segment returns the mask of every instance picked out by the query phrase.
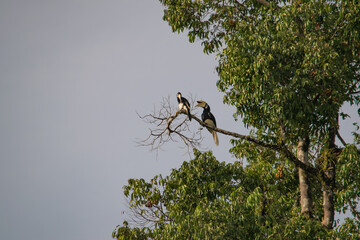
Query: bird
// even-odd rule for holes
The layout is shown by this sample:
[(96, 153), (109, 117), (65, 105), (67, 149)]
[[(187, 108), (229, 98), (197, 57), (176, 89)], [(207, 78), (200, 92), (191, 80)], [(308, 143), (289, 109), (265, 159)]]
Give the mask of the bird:
[[(196, 102), (199, 103), (195, 106), (201, 107), (203, 108), (203, 112), (201, 116), (202, 117), (202, 121), (207, 125), (212, 127), (216, 127), (216, 122), (215, 118), (211, 112), (210, 111), (210, 106), (204, 101), (201, 100)], [(213, 136), (214, 141), (216, 145), (219, 145), (219, 140), (216, 131), (213, 130), (209, 128), (207, 128), (208, 130)]]
[(188, 116), (190, 121), (191, 121), (192, 117), (191, 119), (190, 106), (190, 105), (187, 99), (181, 96), (183, 95), (179, 92), (177, 94), (177, 100), (179, 104), (179, 106), (180, 112), (183, 108), (185, 110)]

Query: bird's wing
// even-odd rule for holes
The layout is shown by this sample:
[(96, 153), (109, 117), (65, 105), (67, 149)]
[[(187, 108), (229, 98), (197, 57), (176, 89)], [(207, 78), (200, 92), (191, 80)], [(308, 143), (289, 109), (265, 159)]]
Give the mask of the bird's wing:
[(216, 126), (216, 122), (215, 118), (211, 112), (208, 113), (208, 118), (212, 120), (214, 123), (216, 128), (217, 124)]
[(190, 105), (187, 99), (185, 98), (183, 98), (183, 102), (186, 107), (190, 110)]

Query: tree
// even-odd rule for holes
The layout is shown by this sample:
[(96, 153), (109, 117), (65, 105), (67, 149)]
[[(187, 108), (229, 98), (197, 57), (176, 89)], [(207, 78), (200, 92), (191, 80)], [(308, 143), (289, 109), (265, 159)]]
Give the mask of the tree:
[[(250, 168), (257, 172), (266, 171), (275, 171), (281, 179), (271, 181), (261, 174), (254, 176), (245, 169), (242, 183), (228, 193), (196, 205), (195, 211), (180, 220), (195, 223), (193, 217), (203, 217), (199, 221), (207, 226), (204, 221), (210, 219), (217, 223), (227, 223), (223, 233), (217, 232), (209, 226), (211, 235), (229, 239), (237, 239), (240, 233), (260, 239), (267, 237), (281, 238), (277, 230), (286, 227), (298, 232), (292, 237), (302, 239), (300, 233), (304, 232), (320, 238), (331, 237), (355, 237), (360, 225), (360, 212), (358, 208), (360, 197), (360, 153), (359, 149), (360, 139), (358, 132), (353, 132), (354, 140), (350, 143), (346, 143), (339, 134), (339, 119), (349, 117), (341, 108), (346, 103), (359, 108), (360, 98), (360, 4), (356, 1), (300, 1), (277, 1), (255, 0), (244, 1), (228, 0), (159, 0), (165, 7), (164, 18), (175, 32), (188, 31), (189, 42), (201, 41), (205, 53), (217, 53), (219, 60), (217, 70), (219, 77), (217, 88), (224, 93), (224, 103), (236, 106), (235, 121), (240, 117), (245, 125), (253, 130), (249, 136), (209, 127), (217, 132), (234, 136), (232, 142), (234, 146), (230, 151), (239, 158), (246, 158)], [(334, 228), (335, 211), (348, 211), (354, 216)], [(162, 119), (167, 123), (166, 131), (176, 134), (176, 127), (170, 128), (172, 121), (180, 115), (172, 113)], [(244, 188), (253, 177), (259, 181), (242, 194), (238, 194), (238, 188)], [(239, 227), (231, 238), (227, 235), (226, 230)], [(245, 216), (252, 224), (242, 225), (241, 216)], [(249, 199), (256, 199), (252, 208), (247, 208)], [(179, 219), (164, 226), (179, 225)], [(342, 147), (336, 146), (336, 137), (342, 143)], [(181, 227), (174, 232), (191, 231)], [(282, 182), (290, 183), (282, 189)], [(205, 126), (195, 115), (195, 120)], [(164, 229), (160, 226), (154, 229)], [(240, 215), (234, 214), (238, 210)], [(294, 174), (298, 176), (295, 181)], [(300, 198), (295, 197), (296, 192)]]
[[(118, 226), (113, 233), (113, 237), (119, 239), (269, 239), (334, 239), (338, 237), (342, 239), (359, 239), (359, 221), (355, 219), (349, 219), (342, 225), (337, 227), (336, 231), (327, 229), (322, 226), (319, 218), (308, 219), (300, 214), (297, 171), (291, 164), (279, 163), (274, 151), (265, 150), (259, 154), (250, 156), (248, 161), (252, 162), (244, 168), (239, 161), (232, 164), (217, 161), (211, 152), (201, 153), (194, 148), (195, 159), (185, 163), (178, 169), (174, 169), (169, 176), (165, 177), (158, 175), (148, 182), (143, 179), (130, 179), (127, 186), (124, 186), (124, 193), (129, 199), (130, 207), (134, 213), (133, 217), (138, 217), (132, 221), (142, 226), (130, 228), (128, 222), (124, 222), (122, 226)], [(319, 195), (313, 201), (318, 203)], [(320, 207), (316, 205), (315, 210)]]

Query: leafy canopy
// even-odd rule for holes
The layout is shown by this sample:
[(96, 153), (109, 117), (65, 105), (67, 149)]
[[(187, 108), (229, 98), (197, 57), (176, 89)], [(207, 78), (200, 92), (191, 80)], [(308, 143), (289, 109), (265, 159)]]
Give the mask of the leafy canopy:
[[(120, 239), (238, 239), (240, 235), (242, 239), (329, 239), (344, 236), (360, 237), (358, 230), (360, 226), (360, 221), (353, 219), (348, 219), (334, 231), (329, 231), (322, 227), (316, 219), (308, 220), (301, 216), (299, 202), (297, 173), (291, 165), (285, 162), (274, 169), (273, 163), (276, 159), (272, 152), (263, 152), (260, 157), (244, 168), (240, 162), (228, 163), (217, 161), (211, 152), (201, 153), (195, 149), (194, 151), (195, 159), (185, 163), (178, 169), (173, 169), (170, 175), (166, 177), (159, 175), (147, 182), (143, 179), (130, 179), (128, 185), (124, 186), (124, 193), (129, 199), (130, 207), (139, 213), (133, 224), (140, 223), (140, 227), (130, 228), (128, 222), (124, 222), (122, 226), (118, 226), (113, 233), (113, 237)], [(144, 228), (144, 220), (149, 226)], [(269, 162), (269, 158), (274, 160)]]
[(225, 93), (224, 102), (237, 107), (236, 116), (241, 116), (246, 125), (273, 132), (278, 128), (278, 122), (288, 127), (296, 139), (300, 135), (325, 133), (328, 129), (337, 125), (337, 117), (340, 107), (346, 102), (358, 105), (360, 100), (359, 95), (351, 94), (359, 89), (360, 45), (360, 4), (356, 1), (327, 1), (323, 0), (301, 1), (270, 1), (268, 6), (261, 5), (261, 1), (211, 0), (159, 0), (166, 7), (164, 18), (175, 32), (187, 30), (190, 42), (200, 40), (206, 53), (218, 53), (219, 63), (217, 69), (220, 79), (217, 84), (218, 88)]
[[(159, 0), (164, 6), (164, 20), (168, 22), (174, 32), (187, 32), (190, 42), (200, 41), (206, 54), (216, 53), (219, 60), (217, 70), (219, 77), (217, 87), (224, 95), (224, 103), (236, 106), (235, 120), (241, 117), (245, 125), (254, 129), (251, 136), (262, 142), (262, 146), (243, 140), (232, 140), (234, 147), (230, 150), (237, 158), (246, 158), (248, 164), (245, 168), (238, 162), (227, 164), (217, 161), (210, 152), (204, 153), (194, 150), (194, 159), (185, 163), (166, 177), (156, 176), (148, 182), (143, 179), (130, 179), (124, 190), (138, 225), (130, 227), (127, 221), (113, 231), (113, 237), (119, 239), (335, 239), (360, 239), (360, 212), (358, 206), (360, 199), (360, 159), (358, 146), (360, 142), (359, 134), (353, 131), (354, 141), (339, 149), (332, 140), (339, 129), (339, 118), (349, 116), (340, 109), (346, 103), (358, 107), (360, 100), (360, 1), (321, 0), (297, 1), (235, 0)], [(300, 138), (309, 140), (308, 164), (317, 174), (309, 175), (309, 185), (313, 206), (312, 218), (306, 218), (301, 215), (298, 168), (283, 153), (264, 146), (285, 146), (291, 154), (296, 155), (296, 146)], [(329, 202), (333, 204), (333, 211), (349, 212), (353, 215), (341, 224), (337, 222), (332, 230), (320, 226), (324, 215), (323, 193), (330, 190)]]

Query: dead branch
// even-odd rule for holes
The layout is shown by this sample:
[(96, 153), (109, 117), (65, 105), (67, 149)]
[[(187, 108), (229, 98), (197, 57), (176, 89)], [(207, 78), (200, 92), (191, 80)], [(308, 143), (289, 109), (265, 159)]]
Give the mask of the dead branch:
[[(143, 116), (138, 116), (153, 127), (149, 128), (150, 134), (146, 139), (138, 141), (139, 146), (150, 146), (152, 151), (156, 150), (157, 151), (166, 143), (170, 141), (176, 142), (182, 141), (188, 151), (195, 147), (199, 147), (202, 140), (203, 139), (200, 131), (191, 129), (187, 117), (181, 119), (179, 116), (182, 112), (186, 116), (185, 111), (180, 111), (171, 106), (170, 101), (170, 97), (166, 97), (168, 98), (163, 98), (160, 109), (158, 112), (155, 109), (152, 114), (148, 114)], [(192, 106), (194, 105), (194, 101), (190, 100)]]
[[(166, 143), (170, 141), (176, 142), (180, 139), (185, 145), (189, 152), (190, 148), (198, 147), (203, 139), (199, 130), (195, 131), (191, 131), (190, 127), (190, 123), (187, 118), (179, 118), (180, 114), (186, 115), (185, 111), (177, 111), (170, 105), (170, 97), (163, 99), (160, 111), (140, 117), (156, 128), (151, 129), (148, 138), (139, 142), (140, 145), (145, 146), (151, 146), (151, 150), (158, 150)], [(263, 141), (247, 135), (243, 135), (238, 133), (229, 131), (214, 127), (209, 126), (200, 120), (199, 118), (192, 114), (192, 118), (202, 126), (215, 131), (219, 133), (248, 141), (258, 146), (270, 149), (283, 154), (297, 166), (311, 174), (317, 174), (318, 170), (309, 164), (301, 162), (283, 142), (276, 144), (267, 143)], [(194, 100), (191, 98), (192, 104), (190, 105), (194, 106)]]

